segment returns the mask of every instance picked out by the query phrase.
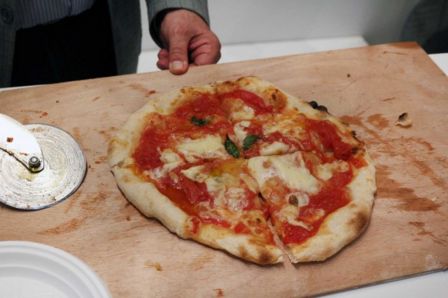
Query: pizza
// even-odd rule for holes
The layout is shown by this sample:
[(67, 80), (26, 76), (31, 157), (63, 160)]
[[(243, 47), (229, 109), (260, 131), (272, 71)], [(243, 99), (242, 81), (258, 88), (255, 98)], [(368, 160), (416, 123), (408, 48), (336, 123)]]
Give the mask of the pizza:
[(282, 262), (289, 258), (294, 263), (326, 260), (359, 236), (368, 224), (376, 190), (374, 165), (366, 150), (365, 145), (345, 123), (328, 113), (326, 108), (314, 102), (303, 101), (256, 77), (243, 77), (233, 81), (217, 82), (197, 87), (187, 87), (156, 96), (131, 116), (109, 143), (108, 160), (117, 183), (125, 197), (146, 216), (157, 219), (170, 231), (185, 239), (191, 239), (248, 261), (263, 265)]

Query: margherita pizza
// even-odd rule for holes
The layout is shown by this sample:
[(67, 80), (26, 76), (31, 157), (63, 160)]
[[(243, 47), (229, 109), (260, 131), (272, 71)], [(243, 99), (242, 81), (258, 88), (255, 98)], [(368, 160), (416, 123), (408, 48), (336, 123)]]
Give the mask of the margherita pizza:
[(364, 145), (348, 127), (315, 102), (308, 103), (285, 93), (270, 83), (254, 77), (244, 77), (234, 81), (219, 82), (200, 87), (188, 87), (156, 97), (134, 114), (111, 141), (109, 148), (109, 162), (119, 187), (130, 202), (146, 216), (156, 218), (172, 232), (185, 239), (190, 239), (227, 252), (243, 259), (260, 264), (282, 263), (284, 250), (293, 263), (324, 260), (333, 255), (359, 235), (369, 222), (376, 188), (374, 167)]

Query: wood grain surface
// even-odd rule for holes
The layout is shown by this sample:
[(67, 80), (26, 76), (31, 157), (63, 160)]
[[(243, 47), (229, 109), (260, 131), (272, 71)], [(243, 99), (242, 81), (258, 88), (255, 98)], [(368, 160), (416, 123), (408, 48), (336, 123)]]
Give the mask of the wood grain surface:
[[(114, 297), (291, 297), (312, 295), (336, 291), (435, 270), (448, 269), (448, 79), (415, 43), (402, 43), (218, 65), (195, 67), (184, 76), (174, 76), (166, 72), (149, 73), (73, 82), (0, 92), (0, 111), (26, 123), (50, 123), (71, 132), (82, 147), (88, 161), (88, 173), (80, 189), (65, 201), (51, 208), (34, 212), (23, 212), (0, 206), (0, 240), (23, 240), (40, 242), (63, 249), (85, 261), (104, 279)], [(330, 112), (348, 122), (366, 144), (376, 164), (378, 189), (372, 218), (369, 227), (359, 239), (325, 262), (294, 265), (289, 263), (263, 267), (242, 261), (227, 254), (190, 241), (181, 240), (155, 220), (144, 218), (120, 193), (106, 162), (108, 140), (133, 112), (158, 93), (188, 85), (201, 85), (217, 80), (233, 79), (247, 75), (255, 75), (272, 82), (289, 93), (307, 100), (315, 100), (328, 107)], [(405, 111), (414, 122), (410, 128), (395, 126), (396, 118)]]

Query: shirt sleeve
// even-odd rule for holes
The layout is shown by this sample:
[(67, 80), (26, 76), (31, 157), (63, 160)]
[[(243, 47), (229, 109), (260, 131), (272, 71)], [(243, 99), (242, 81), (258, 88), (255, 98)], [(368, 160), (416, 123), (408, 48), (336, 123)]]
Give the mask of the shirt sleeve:
[(168, 12), (172, 10), (179, 9), (187, 9), (196, 13), (203, 18), (206, 23), (209, 24), (209, 18), (208, 11), (207, 0), (146, 0), (148, 9), (148, 16), (150, 33), (152, 38), (158, 46), (162, 48), (163, 45), (160, 39), (160, 26), (164, 16)]

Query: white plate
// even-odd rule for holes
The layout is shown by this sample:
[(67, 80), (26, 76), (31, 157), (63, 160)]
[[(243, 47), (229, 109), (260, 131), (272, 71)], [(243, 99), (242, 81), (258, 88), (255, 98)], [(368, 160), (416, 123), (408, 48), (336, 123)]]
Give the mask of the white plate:
[(100, 279), (84, 262), (62, 250), (49, 246), (33, 242), (17, 241), (0, 241), (0, 298), (102, 298), (110, 298), (111, 296), (105, 285)]

